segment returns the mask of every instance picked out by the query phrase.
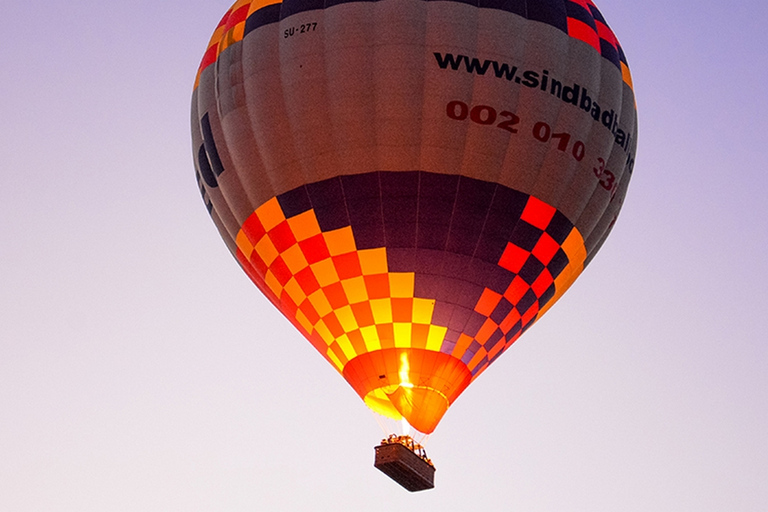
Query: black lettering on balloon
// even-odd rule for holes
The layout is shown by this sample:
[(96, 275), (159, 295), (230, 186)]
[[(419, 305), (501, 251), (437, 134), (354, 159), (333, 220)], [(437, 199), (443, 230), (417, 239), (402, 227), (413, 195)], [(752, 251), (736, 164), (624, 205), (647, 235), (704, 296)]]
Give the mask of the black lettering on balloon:
[[(433, 52), (438, 67), (443, 70), (464, 71), (470, 74), (480, 76), (489, 76), (488, 70), (492, 70), (495, 77), (533, 89), (538, 89), (580, 109), (590, 115), (593, 119), (611, 132), (616, 140), (616, 144), (620, 146), (628, 155), (627, 163), (633, 162), (631, 155), (633, 133), (624, 128), (620, 130), (620, 110), (602, 107), (598, 104), (598, 95), (590, 95), (586, 88), (576, 83), (571, 86), (566, 85), (561, 80), (549, 75), (549, 71), (545, 69), (540, 72), (529, 70), (522, 70), (512, 64), (463, 55), (450, 53)], [(580, 145), (574, 147), (573, 157), (580, 161), (583, 157), (583, 149)], [(461, 112), (456, 110), (459, 103), (455, 103), (452, 113), (457, 115)]]
[(521, 84), (527, 87), (534, 88), (538, 87), (540, 83), (539, 78), (539, 74), (533, 71), (526, 71), (522, 74), (524, 79)]

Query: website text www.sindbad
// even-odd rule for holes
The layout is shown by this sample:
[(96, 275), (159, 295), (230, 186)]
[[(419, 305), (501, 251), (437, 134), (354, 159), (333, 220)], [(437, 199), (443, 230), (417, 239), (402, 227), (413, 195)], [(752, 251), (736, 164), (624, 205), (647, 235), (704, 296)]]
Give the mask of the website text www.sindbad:
[(546, 69), (540, 72), (529, 70), (521, 70), (516, 66), (494, 60), (481, 60), (475, 57), (435, 52), (434, 56), (440, 68), (466, 72), (471, 74), (482, 75), (492, 72), (495, 77), (519, 84), (529, 88), (537, 88), (581, 109), (590, 114), (593, 119), (612, 132), (616, 144), (623, 148), (627, 155), (627, 164), (631, 173), (634, 162), (634, 158), (630, 151), (633, 134), (627, 133), (619, 127), (619, 115), (612, 109), (603, 109), (590, 95), (586, 88), (577, 84), (565, 85), (560, 81), (550, 76)]

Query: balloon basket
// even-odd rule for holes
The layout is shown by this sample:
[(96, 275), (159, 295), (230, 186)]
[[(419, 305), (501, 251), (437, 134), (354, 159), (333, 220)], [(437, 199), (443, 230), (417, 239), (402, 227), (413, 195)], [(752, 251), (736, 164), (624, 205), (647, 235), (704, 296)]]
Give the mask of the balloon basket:
[(424, 448), (409, 436), (400, 436), (392, 435), (382, 441), (380, 445), (375, 447), (375, 459), (374, 466), (410, 492), (420, 491), (434, 488), (434, 474), (436, 470), (430, 459), (426, 455)]

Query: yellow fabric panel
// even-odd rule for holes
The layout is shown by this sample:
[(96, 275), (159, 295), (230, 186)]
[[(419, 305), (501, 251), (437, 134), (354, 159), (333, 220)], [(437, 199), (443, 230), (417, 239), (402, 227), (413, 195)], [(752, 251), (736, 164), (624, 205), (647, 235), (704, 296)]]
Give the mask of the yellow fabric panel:
[(317, 280), (321, 287), (324, 287), (337, 282), (340, 280), (332, 260), (330, 259), (326, 259), (310, 265)]
[(347, 364), (348, 360), (338, 343), (335, 341), (330, 344), (329, 349), (331, 351), (336, 355), (341, 362), (343, 366)]
[(340, 281), (350, 304), (355, 304), (369, 300), (368, 299), (367, 289), (365, 285), (364, 279), (362, 276)]
[(244, 231), (240, 230), (238, 233), (236, 239), (236, 245), (248, 260), (250, 260), (254, 247), (250, 240), (246, 236)]
[(219, 54), (231, 45), (236, 43), (242, 40), (244, 35), (245, 25), (245, 21), (239, 23), (229, 30), (222, 39), (218, 49)]
[(303, 252), (298, 244), (294, 244), (281, 254), (282, 257), (288, 268), (294, 275), (308, 266), (309, 264), (306, 259)]
[(391, 299), (386, 298), (384, 299), (374, 299), (370, 301), (371, 307), (373, 313), (374, 319), (377, 324), (384, 324), (393, 323), (392, 314)]
[(308, 211), (295, 216), (287, 220), (289, 226), (296, 240), (300, 242), (322, 233), (321, 230), (313, 210)]
[(343, 228), (323, 233), (323, 236), (331, 256), (335, 256), (356, 251), (356, 247), (351, 226), (348, 226)]
[[(299, 305), (307, 298), (306, 295), (298, 283), (295, 278), (292, 277), (286, 284), (284, 288), (285, 291), (294, 302), (295, 304)], [(307, 329), (311, 332), (311, 327)], [(301, 313), (299, 310), (296, 314)]]
[(334, 337), (323, 321), (324, 320), (320, 320), (315, 326), (315, 330), (321, 337), (325, 341), (327, 345), (331, 345), (334, 341)]
[(340, 373), (342, 371), (344, 366), (340, 359), (336, 356), (334, 352), (329, 348), (326, 353), (327, 356), (337, 369)]
[(322, 289), (320, 289), (308, 296), (310, 302), (317, 312), (321, 318), (326, 316), (332, 311), (332, 307), (328, 301), (326, 296)]
[(343, 334), (335, 340), (344, 353), (348, 360), (352, 359), (357, 355), (347, 335)]
[(350, 306), (348, 305), (335, 310), (337, 318), (345, 332), (350, 332), (359, 328), (357, 322)]
[(265, 276), (265, 282), (275, 295), (280, 296), (282, 292), (282, 286), (271, 270), (268, 270)]
[(286, 219), (276, 197), (274, 197), (258, 208), (255, 212), (265, 230), (268, 232)]
[(298, 310), (296, 314), (296, 319), (302, 327), (306, 330), (307, 334), (313, 333), (314, 327), (306, 316), (301, 310)]
[(381, 344), (376, 327), (377, 326), (368, 326), (360, 328), (360, 331), (368, 351), (381, 350)]
[[(271, 0), (255, 0), (251, 2), (251, 4), (248, 13), (249, 16), (254, 12), (263, 7), (280, 3), (282, 2)], [(247, 0), (244, 1), (247, 3)]]
[(254, 247), (256, 252), (263, 262), (268, 266), (272, 264), (279, 254), (277, 250), (271, 240), (268, 236), (263, 236), (262, 239), (257, 242)]
[(622, 76), (624, 81), (629, 87), (633, 89), (633, 83), (631, 75), (629, 68), (626, 64), (622, 62), (621, 65)]
[(413, 298), (413, 305), (412, 318), (414, 323), (421, 324), (430, 324), (432, 320), (432, 316), (434, 311), (435, 301), (434, 299)]
[(377, 248), (373, 249), (362, 250), (358, 252), (363, 275), (387, 274), (388, 268), (385, 248)]
[(415, 273), (390, 273), (389, 275), (390, 293), (392, 297), (403, 298), (410, 298), (414, 296), (414, 291)]
[(407, 348), (411, 346), (412, 324), (408, 323), (394, 323), (394, 337), (395, 347), (402, 348)]
[(426, 346), (426, 350), (440, 351), (441, 346), (447, 332), (447, 327), (440, 326), (430, 325), (429, 329), (429, 333)]

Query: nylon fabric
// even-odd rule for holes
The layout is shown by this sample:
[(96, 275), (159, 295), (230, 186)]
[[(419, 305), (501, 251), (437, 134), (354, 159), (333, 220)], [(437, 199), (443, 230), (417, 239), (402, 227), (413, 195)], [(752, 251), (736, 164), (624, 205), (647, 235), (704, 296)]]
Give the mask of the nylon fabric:
[(238, 0), (217, 26), (199, 67), (192, 99), (192, 143), (197, 182), (205, 204), (224, 241), (251, 280), (356, 391), (369, 407), (394, 419), (404, 418), (420, 432), (431, 433), (454, 400), (561, 297), (592, 259), (616, 223), (634, 165), (638, 125), (632, 83), (623, 50), (592, 0), (480, 0), (471, 2), (412, 0), (340, 1), (304, 0)]

